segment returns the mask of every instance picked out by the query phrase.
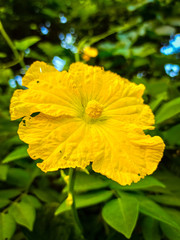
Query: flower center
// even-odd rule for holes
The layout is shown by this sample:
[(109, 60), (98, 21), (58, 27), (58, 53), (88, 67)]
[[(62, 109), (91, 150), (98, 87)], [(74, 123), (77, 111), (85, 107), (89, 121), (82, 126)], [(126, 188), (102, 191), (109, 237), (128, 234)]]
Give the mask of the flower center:
[(86, 107), (85, 111), (88, 116), (94, 119), (96, 119), (100, 117), (103, 110), (103, 105), (102, 105), (98, 102), (95, 100), (91, 100), (93, 101), (89, 101)]

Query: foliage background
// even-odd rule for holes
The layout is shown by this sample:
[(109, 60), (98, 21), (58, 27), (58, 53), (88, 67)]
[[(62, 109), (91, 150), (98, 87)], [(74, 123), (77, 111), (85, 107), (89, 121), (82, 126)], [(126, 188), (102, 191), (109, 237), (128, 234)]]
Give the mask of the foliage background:
[[(180, 39), (178, 34), (180, 30), (180, 2), (176, 0), (70, 0), (63, 1), (57, 0), (28, 0), (24, 1), (16, 0), (0, 0), (0, 19), (4, 27), (0, 25), (0, 65), (0, 196), (0, 240), (10, 239), (15, 240), (31, 239), (36, 240), (79, 239), (74, 224), (70, 211), (64, 201), (66, 197), (66, 184), (62, 173), (56, 172), (45, 174), (40, 171), (28, 156), (26, 151), (27, 147), (17, 136), (18, 121), (10, 123), (9, 110), (9, 102), (13, 92), (17, 88), (21, 88), (21, 79), (29, 65), (36, 60), (41, 60), (54, 65), (59, 70), (68, 69), (69, 64), (75, 61), (75, 53), (79, 47), (80, 52), (86, 44), (96, 47), (100, 53), (97, 57), (90, 60), (87, 64), (99, 65), (137, 83), (143, 83), (146, 87), (144, 98), (146, 103), (150, 105), (156, 117), (156, 130), (150, 132), (151, 135), (159, 135), (164, 139), (166, 146), (164, 157), (155, 173), (136, 184), (124, 187), (97, 174), (90, 170), (91, 174), (79, 171), (76, 180), (75, 186), (78, 211), (84, 230), (85, 239), (103, 239), (112, 240), (129, 238), (133, 239), (158, 240), (163, 239), (176, 240), (180, 239), (180, 167), (179, 163), (180, 153), (180, 125), (179, 121), (180, 111), (180, 97), (179, 66)], [(13, 52), (3, 34), (3, 27), (12, 41), (14, 47)]]

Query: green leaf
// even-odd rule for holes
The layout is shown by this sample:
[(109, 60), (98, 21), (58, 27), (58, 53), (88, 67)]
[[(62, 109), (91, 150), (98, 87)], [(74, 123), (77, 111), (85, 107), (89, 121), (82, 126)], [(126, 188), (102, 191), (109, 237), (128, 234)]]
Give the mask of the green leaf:
[(30, 176), (30, 174), (26, 171), (22, 169), (18, 168), (10, 168), (8, 172), (7, 181), (10, 184), (15, 185), (20, 187), (24, 187), (28, 186), (29, 183), (31, 179)]
[(57, 194), (58, 193), (53, 190), (47, 189), (40, 190), (42, 189), (33, 189), (32, 192), (41, 200), (48, 203), (53, 202), (58, 202), (59, 200)]
[(155, 0), (142, 0), (140, 1), (135, 1), (135, 3), (133, 4), (128, 4), (127, 8), (129, 12), (130, 11), (134, 11), (139, 8), (146, 4), (153, 2)]
[(3, 52), (0, 52), (0, 58), (3, 58), (7, 57), (7, 54)]
[[(82, 208), (87, 207), (98, 204), (102, 202), (107, 201), (112, 196), (112, 192), (107, 190), (100, 190), (102, 191), (95, 192), (79, 195), (75, 195), (75, 198), (76, 208)], [(57, 209), (55, 213), (55, 215), (57, 215), (71, 209), (69, 205), (67, 205), (66, 199)]]
[(145, 217), (142, 223), (142, 229), (144, 240), (161, 240), (161, 236), (159, 227), (159, 223), (158, 221), (154, 219), (149, 217)]
[(166, 139), (167, 140), (169, 144), (174, 145), (180, 145), (180, 124), (178, 124), (163, 132), (163, 136), (165, 140)]
[(120, 190), (133, 190), (131, 191), (138, 190), (148, 190), (148, 188), (153, 187), (160, 187), (165, 188), (165, 185), (155, 178), (151, 176), (146, 176), (145, 178), (140, 180), (140, 181), (136, 183), (132, 183), (131, 185), (123, 186), (122, 186), (119, 184), (111, 180), (108, 180), (109, 184), (109, 186), (111, 189)]
[(11, 237), (12, 237), (14, 233), (16, 228), (16, 224), (14, 220), (9, 214), (1, 213), (0, 214), (0, 240), (4, 240), (8, 239), (7, 240), (11, 239)]
[(0, 190), (0, 194), (1, 198), (7, 198), (8, 199), (13, 198), (17, 196), (21, 193), (21, 189), (8, 189), (4, 190)]
[(31, 195), (25, 195), (21, 198), (21, 202), (22, 201), (28, 204), (33, 206), (35, 208), (40, 208), (41, 206), (41, 204), (39, 200), (35, 197)]
[(49, 42), (42, 42), (38, 44), (38, 48), (39, 48), (48, 56), (52, 56), (50, 57), (57, 56), (58, 56), (62, 54), (63, 53), (63, 49), (60, 45), (56, 45)]
[(167, 92), (163, 92), (161, 93), (156, 96), (157, 98), (150, 103), (150, 106), (153, 111), (155, 111), (160, 105), (163, 101), (164, 100), (168, 99), (167, 98)]
[[(161, 223), (160, 225), (163, 232), (168, 239), (179, 240), (180, 238), (180, 230), (178, 230), (164, 223)], [(174, 209), (167, 209), (166, 207), (166, 210), (177, 223), (180, 227), (180, 212)]]
[(14, 41), (16, 49), (22, 51), (24, 51), (25, 50), (39, 41), (40, 41), (40, 37), (36, 36), (29, 36), (31, 37), (27, 37), (25, 38), (20, 40), (16, 40)]
[(179, 113), (180, 113), (180, 97), (178, 98), (176, 98), (164, 104), (159, 110), (156, 115), (156, 123), (159, 124), (175, 116)]
[(157, 51), (155, 46), (152, 44), (147, 44), (149, 43), (145, 44), (141, 46), (134, 47), (131, 49), (132, 51), (133, 56), (139, 57), (137, 56), (144, 58), (150, 55), (155, 53)]
[(158, 35), (163, 36), (169, 36), (175, 34), (176, 30), (175, 28), (168, 25), (163, 25), (165, 26), (161, 26), (155, 29), (155, 33)]
[(125, 235), (125, 237), (129, 239), (135, 227), (138, 218), (139, 206), (138, 202), (135, 198), (131, 197), (126, 194), (127, 195), (124, 195), (120, 198), (112, 200), (106, 204), (103, 208), (102, 213), (102, 215), (105, 221), (113, 228), (124, 235)]
[(9, 200), (4, 198), (0, 198), (0, 208), (2, 208), (8, 205), (10, 202)]
[(144, 196), (139, 196), (141, 195), (137, 196), (136, 196), (139, 201), (140, 207), (140, 212), (159, 221), (166, 223), (171, 226), (175, 228), (180, 229), (180, 225), (179, 227), (177, 224), (166, 211), (165, 209), (164, 209), (160, 206), (154, 202)]
[(172, 195), (150, 195), (149, 197), (153, 200), (159, 203), (171, 206), (175, 206), (180, 207), (180, 198), (176, 196)]
[(2, 166), (4, 165), (0, 165), (0, 179), (1, 181), (5, 181), (7, 179), (8, 167), (7, 165)]
[[(99, 177), (95, 175), (89, 175), (83, 172), (77, 172), (77, 175), (76, 175), (74, 188), (75, 192), (84, 192), (92, 190), (95, 190), (107, 187), (108, 183), (105, 181), (104, 181)], [(65, 186), (64, 191), (67, 191), (67, 187), (66, 188)]]
[(27, 146), (22, 146), (17, 148), (9, 154), (3, 159), (2, 163), (7, 163), (20, 159), (24, 158), (29, 157), (28, 153), (27, 152)]
[(171, 25), (176, 26), (180, 26), (180, 18), (176, 17), (169, 17), (171, 18), (167, 18), (166, 21)]
[(14, 218), (17, 223), (28, 228), (30, 230), (34, 229), (33, 228), (33, 226), (35, 219), (36, 213), (34, 207), (24, 202), (19, 202), (21, 203), (14, 202), (9, 209), (9, 212)]

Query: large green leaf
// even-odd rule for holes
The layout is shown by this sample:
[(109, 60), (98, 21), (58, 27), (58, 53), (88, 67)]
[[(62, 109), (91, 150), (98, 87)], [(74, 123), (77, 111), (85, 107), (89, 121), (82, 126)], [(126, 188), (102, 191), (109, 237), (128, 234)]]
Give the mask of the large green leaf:
[(123, 186), (122, 186), (119, 184), (113, 181), (109, 180), (108, 179), (109, 185), (109, 187), (116, 190), (133, 190), (131, 191), (138, 190), (148, 190), (148, 188), (153, 187), (160, 187), (165, 188), (165, 185), (158, 180), (154, 177), (150, 176), (146, 176), (145, 178), (140, 180), (140, 181), (136, 183), (132, 183), (131, 185)]
[[(177, 240), (179, 240), (180, 238), (180, 231), (179, 231), (176, 229), (164, 223), (160, 223), (162, 224), (160, 225), (163, 232), (168, 239)], [(166, 209), (166, 210), (169, 214), (174, 220), (174, 222), (175, 220), (180, 227), (180, 212), (178, 210), (172, 209)]]
[(175, 228), (180, 230), (180, 226), (174, 221), (164, 208), (163, 208), (157, 204), (146, 197), (145, 196), (137, 195), (136, 196), (139, 201), (140, 207), (140, 212), (159, 221), (162, 222), (166, 223), (171, 226)]
[(28, 228), (30, 230), (34, 229), (33, 228), (33, 226), (35, 219), (36, 213), (34, 207), (31, 205), (22, 201), (23, 202), (14, 202), (9, 209), (9, 212), (14, 218), (17, 223)]
[[(79, 195), (75, 195), (75, 200), (76, 208), (82, 208), (87, 207), (98, 204), (102, 202), (107, 201), (112, 196), (112, 192), (107, 190), (103, 190), (95, 192)], [(60, 204), (60, 205), (57, 209), (55, 213), (57, 215), (64, 212), (68, 210), (70, 210), (71, 207), (68, 205), (66, 199), (64, 202)]]
[(134, 198), (130, 196), (126, 195), (124, 195), (120, 198), (112, 200), (106, 204), (103, 208), (102, 213), (102, 215), (105, 221), (112, 227), (116, 230), (124, 235), (129, 239), (135, 227), (138, 218), (139, 206), (138, 201)]
[(27, 37), (25, 38), (20, 40), (16, 40), (14, 41), (16, 49), (23, 51), (25, 50), (39, 41), (40, 41), (40, 37), (36, 36), (29, 36), (31, 37)]
[(1, 213), (0, 214), (0, 240), (8, 240), (12, 238), (10, 237), (12, 237), (14, 233), (16, 228), (16, 224), (13, 218), (9, 214)]
[(177, 98), (176, 98), (164, 104), (159, 110), (156, 115), (156, 123), (159, 124), (175, 116), (179, 113), (180, 113), (180, 97), (179, 97)]
[(6, 163), (14, 161), (19, 159), (28, 157), (29, 156), (27, 152), (27, 146), (22, 146), (17, 148), (9, 154), (3, 159), (2, 163)]
[(159, 227), (159, 223), (158, 221), (154, 219), (149, 217), (145, 217), (142, 223), (142, 233), (143, 231), (144, 240), (161, 240), (161, 236)]

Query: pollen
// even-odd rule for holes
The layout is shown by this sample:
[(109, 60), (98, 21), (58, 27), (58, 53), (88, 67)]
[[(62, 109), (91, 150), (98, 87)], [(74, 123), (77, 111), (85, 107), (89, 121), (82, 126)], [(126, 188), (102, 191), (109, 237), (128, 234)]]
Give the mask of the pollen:
[(85, 111), (88, 116), (94, 119), (96, 119), (100, 117), (102, 113), (103, 109), (103, 105), (96, 101), (97, 100), (91, 100), (93, 101), (89, 101), (86, 107)]

